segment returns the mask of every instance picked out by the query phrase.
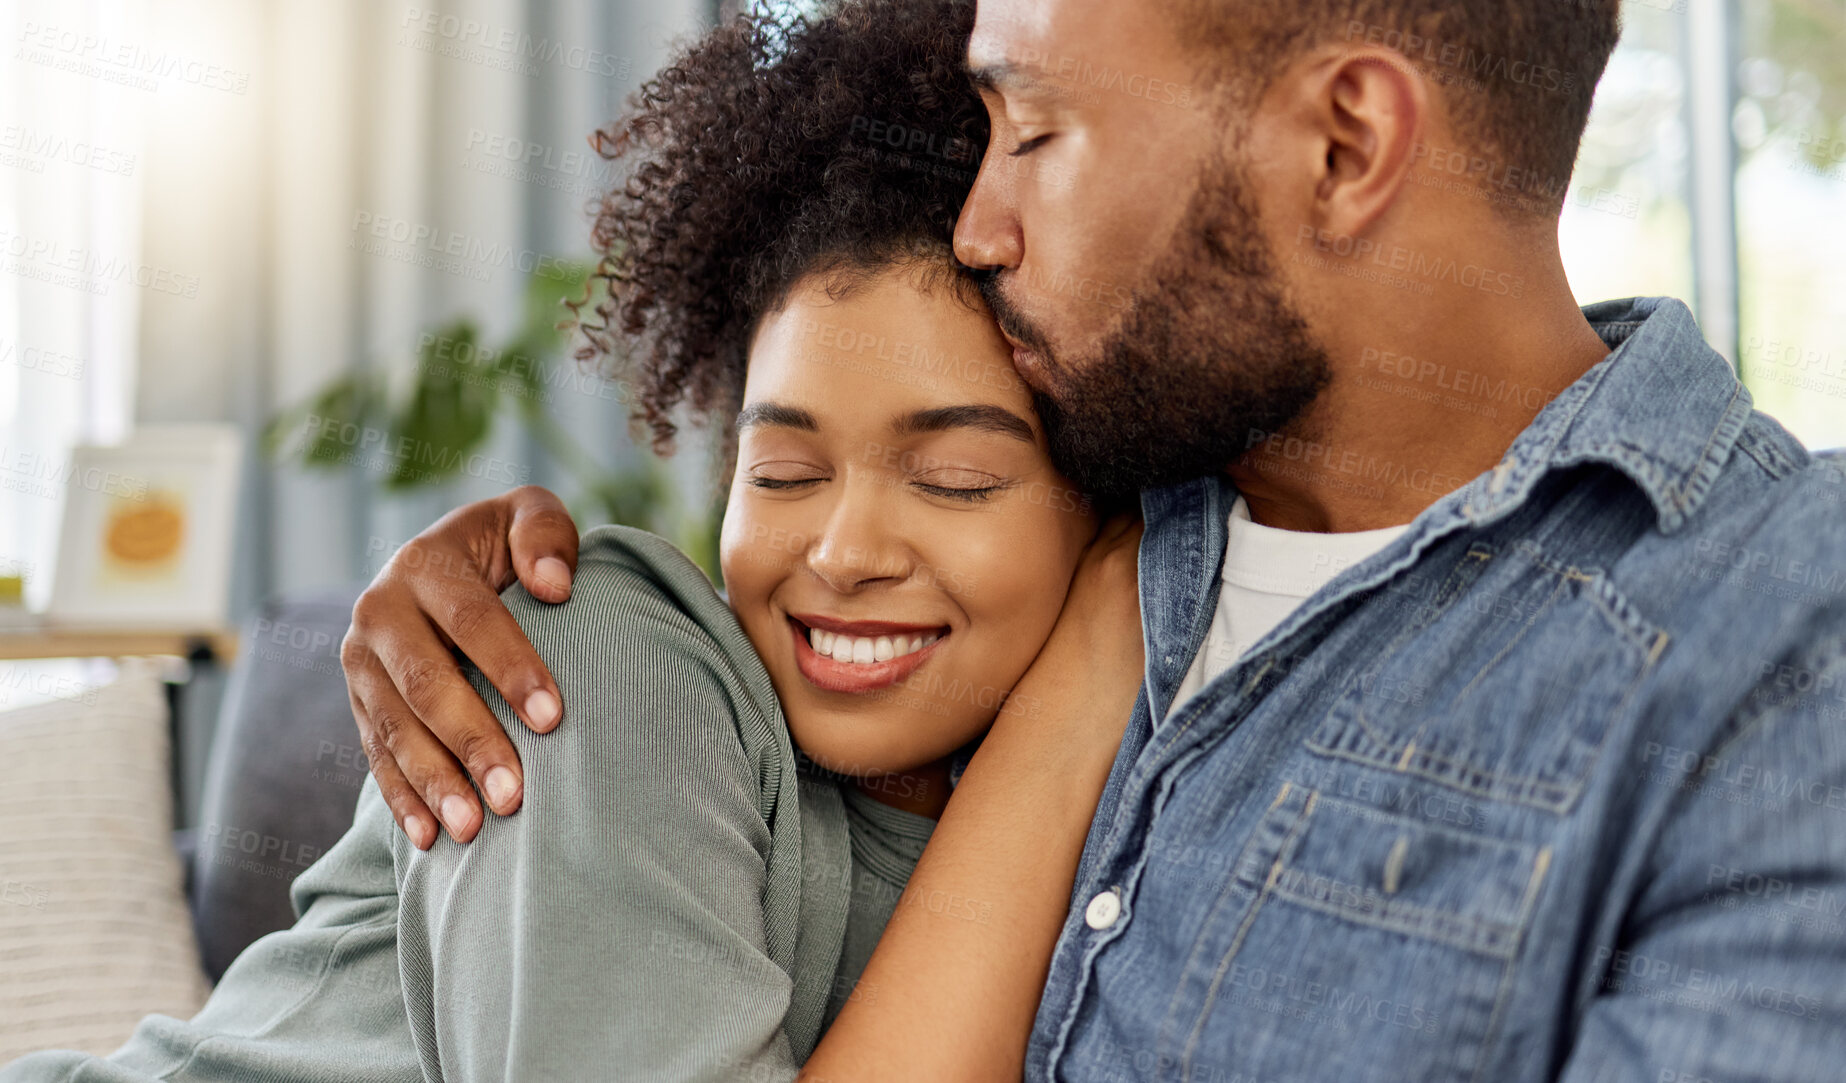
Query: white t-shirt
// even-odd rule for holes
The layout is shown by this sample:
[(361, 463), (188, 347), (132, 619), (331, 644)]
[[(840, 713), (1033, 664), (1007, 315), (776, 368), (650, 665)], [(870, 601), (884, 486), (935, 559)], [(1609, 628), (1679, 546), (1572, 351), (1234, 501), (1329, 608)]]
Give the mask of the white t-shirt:
[(1228, 542), (1221, 574), (1223, 584), (1209, 633), (1176, 692), (1168, 716), (1220, 673), (1232, 667), (1245, 653), (1307, 599), (1344, 570), (1378, 552), (1407, 529), (1407, 524), (1361, 532), (1325, 533), (1290, 531), (1261, 525), (1252, 521), (1244, 498), (1239, 495), (1228, 518)]

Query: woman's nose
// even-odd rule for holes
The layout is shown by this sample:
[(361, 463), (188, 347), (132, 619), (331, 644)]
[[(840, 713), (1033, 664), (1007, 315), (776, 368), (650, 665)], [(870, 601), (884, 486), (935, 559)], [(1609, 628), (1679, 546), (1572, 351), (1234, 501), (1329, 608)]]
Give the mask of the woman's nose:
[(879, 494), (865, 490), (887, 488), (889, 483), (867, 479), (855, 486), (850, 484), (841, 499), (832, 508), (822, 531), (810, 542), (805, 559), (808, 569), (839, 593), (855, 593), (877, 584), (901, 582), (910, 578), (916, 566), (912, 549), (891, 528), (892, 513)]

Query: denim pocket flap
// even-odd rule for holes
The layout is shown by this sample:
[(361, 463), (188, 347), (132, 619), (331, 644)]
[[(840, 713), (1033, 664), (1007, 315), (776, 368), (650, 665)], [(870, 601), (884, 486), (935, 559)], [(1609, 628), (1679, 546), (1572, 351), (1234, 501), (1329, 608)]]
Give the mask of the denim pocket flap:
[(1270, 869), (1260, 889), (1272, 897), (1361, 924), (1387, 929), (1507, 960), (1515, 955), (1549, 861), (1549, 849), (1457, 831), (1314, 793), (1305, 804), (1302, 823)]
[(1599, 571), (1557, 567), (1523, 552), (1500, 563), (1452, 604), (1449, 632), (1442, 638), (1408, 635), (1387, 647), (1366, 671), (1355, 675), (1306, 742), (1312, 752), (1425, 779), (1467, 794), (1564, 813), (1574, 805), (1610, 729), (1663, 650), (1667, 639)]

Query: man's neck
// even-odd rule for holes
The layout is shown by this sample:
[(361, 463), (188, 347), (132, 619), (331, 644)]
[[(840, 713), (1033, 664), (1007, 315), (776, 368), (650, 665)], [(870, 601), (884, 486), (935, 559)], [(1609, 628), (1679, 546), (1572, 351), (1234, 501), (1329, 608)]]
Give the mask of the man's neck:
[(1253, 434), (1245, 455), (1227, 468), (1256, 522), (1277, 528), (1318, 532), (1348, 532), (1405, 524), (1448, 493), (1495, 466), (1543, 407), (1610, 352), (1572, 298), (1560, 260), (1547, 259), (1541, 271), (1522, 275), (1518, 297), (1451, 287), (1425, 298), (1379, 297), (1396, 291), (1363, 281), (1341, 303), (1347, 314), (1335, 324), (1342, 332), (1326, 339), (1335, 375), (1307, 414), (1281, 434)]

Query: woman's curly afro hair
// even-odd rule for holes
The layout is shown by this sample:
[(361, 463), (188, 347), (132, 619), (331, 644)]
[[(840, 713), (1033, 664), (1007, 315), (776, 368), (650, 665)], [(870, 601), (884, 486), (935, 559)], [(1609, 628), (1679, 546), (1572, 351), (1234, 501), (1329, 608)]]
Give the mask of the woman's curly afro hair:
[(704, 36), (635, 93), (628, 113), (593, 139), (599, 155), (625, 167), (626, 181), (597, 200), (592, 242), (599, 257), (593, 319), (581, 318), (580, 361), (605, 357), (635, 398), (634, 418), (647, 424), (656, 451), (669, 452), (676, 429), (671, 416), (683, 404), (697, 421), (721, 420), (726, 474), (736, 449), (730, 418), (741, 405), (749, 340), (760, 317), (780, 304), (798, 280), (824, 271), (836, 293), (871, 271), (907, 262), (960, 283), (949, 248), (954, 220), (972, 184), (988, 134), (984, 110), (963, 69), (975, 0), (842, 0), (813, 17), (743, 15)]

